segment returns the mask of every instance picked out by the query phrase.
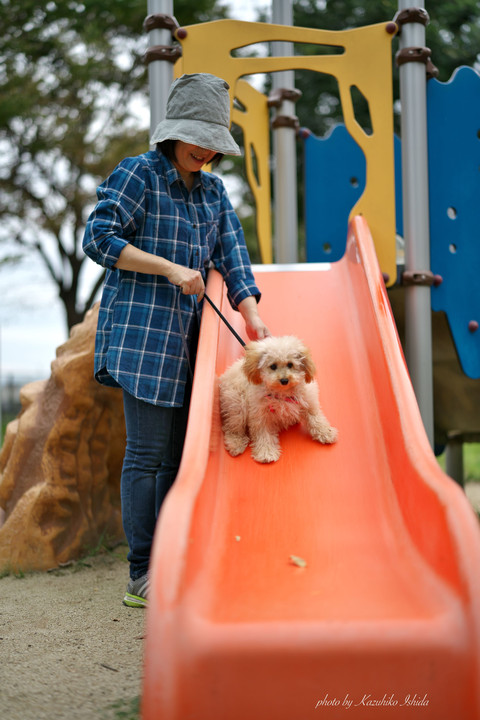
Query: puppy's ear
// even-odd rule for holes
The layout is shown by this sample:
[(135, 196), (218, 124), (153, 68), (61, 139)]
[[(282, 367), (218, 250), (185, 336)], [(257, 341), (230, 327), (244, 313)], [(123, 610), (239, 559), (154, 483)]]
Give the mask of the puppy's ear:
[(243, 370), (246, 375), (249, 382), (253, 384), (261, 384), (262, 382), (259, 366), (260, 361), (263, 353), (258, 346), (257, 342), (250, 342), (245, 347), (245, 358), (243, 364)]
[(306, 383), (310, 383), (314, 378), (316, 371), (316, 369), (312, 358), (309, 349), (305, 347), (302, 354), (301, 362), (305, 372), (305, 379)]

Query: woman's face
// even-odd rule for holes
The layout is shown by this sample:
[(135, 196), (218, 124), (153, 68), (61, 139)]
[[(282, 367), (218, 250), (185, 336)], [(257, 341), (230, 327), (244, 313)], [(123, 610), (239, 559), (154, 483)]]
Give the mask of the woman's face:
[(215, 151), (205, 149), (195, 145), (186, 143), (181, 140), (176, 141), (174, 153), (175, 157), (174, 163), (180, 173), (183, 174), (196, 172), (200, 170), (204, 164), (208, 163), (212, 160), (216, 153)]

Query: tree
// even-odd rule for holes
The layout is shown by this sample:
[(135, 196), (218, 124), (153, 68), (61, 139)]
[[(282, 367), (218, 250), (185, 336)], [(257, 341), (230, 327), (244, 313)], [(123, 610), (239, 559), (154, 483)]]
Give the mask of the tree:
[[(80, 321), (94, 298), (102, 281), (102, 273), (98, 274), (84, 297), (80, 296), (81, 273), (87, 261), (80, 247), (87, 215), (94, 201), (95, 187), (107, 176), (122, 157), (143, 152), (148, 146), (147, 71), (141, 59), (148, 39), (141, 26), (147, 13), (146, 0), (117, 0), (113, 3), (100, 3), (96, 0), (73, 0), (67, 3), (54, 0), (40, 4), (31, 0), (0, 0), (2, 31), (0, 39), (0, 253), (3, 260), (38, 254), (57, 287), (65, 312), (68, 328)], [(175, 10), (183, 25), (223, 17), (224, 11), (215, 0), (175, 0)]]

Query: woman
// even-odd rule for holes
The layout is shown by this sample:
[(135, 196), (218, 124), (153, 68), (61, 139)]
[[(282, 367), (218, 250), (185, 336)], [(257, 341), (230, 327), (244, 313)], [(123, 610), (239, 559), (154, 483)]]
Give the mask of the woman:
[(121, 480), (122, 519), (129, 547), (130, 578), (123, 602), (130, 607), (143, 607), (147, 604), (149, 559), (157, 516), (164, 499), (175, 478), (181, 458), (187, 420), (191, 386), (189, 368), (194, 362), (207, 268), (211, 262), (224, 276), (231, 305), (242, 314), (249, 339), (261, 339), (270, 333), (256, 310), (260, 295), (253, 276), (240, 222), (233, 210), (220, 178), (201, 171), (202, 166), (227, 154), (240, 155), (240, 149), (229, 132), (230, 102), (227, 82), (210, 74), (184, 75), (173, 83), (167, 100), (166, 117), (157, 127), (151, 141), (157, 148), (137, 157), (124, 159), (97, 190), (98, 202), (88, 221), (83, 244), (85, 254), (107, 269), (99, 315), (95, 348), (95, 376), (99, 382), (123, 389), (127, 442)]

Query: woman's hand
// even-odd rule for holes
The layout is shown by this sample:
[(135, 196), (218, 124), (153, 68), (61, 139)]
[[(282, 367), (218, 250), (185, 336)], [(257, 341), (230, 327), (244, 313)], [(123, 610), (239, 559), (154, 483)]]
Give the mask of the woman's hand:
[(205, 291), (205, 287), (203, 278), (200, 272), (171, 262), (172, 267), (170, 272), (166, 276), (171, 283), (181, 288), (183, 294), (190, 295), (197, 295), (197, 301), (200, 302), (203, 298)]
[(258, 308), (256, 298), (252, 296), (249, 296), (239, 303), (238, 308), (245, 322), (245, 326), (247, 334), (250, 340), (259, 340), (271, 335), (269, 330), (262, 320), (258, 312)]
[(115, 266), (116, 268), (135, 272), (158, 275), (164, 276), (173, 284), (181, 288), (183, 294), (190, 295), (197, 295), (200, 302), (204, 296), (205, 288), (203, 278), (200, 272), (172, 262), (162, 257), (151, 254), (139, 249), (132, 245), (127, 244), (122, 250)]

